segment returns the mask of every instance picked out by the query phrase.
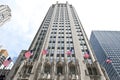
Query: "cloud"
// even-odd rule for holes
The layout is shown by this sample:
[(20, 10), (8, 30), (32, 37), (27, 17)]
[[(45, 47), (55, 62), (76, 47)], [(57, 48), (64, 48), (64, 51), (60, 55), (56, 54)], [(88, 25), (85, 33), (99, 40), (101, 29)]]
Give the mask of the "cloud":
[(22, 8), (15, 3), (16, 2), (11, 3), (7, 1), (6, 4), (7, 2), (10, 7), (12, 12), (12, 16), (10, 21), (2, 26), (0, 29), (0, 35), (1, 33), (0, 40), (0, 44), (2, 44), (4, 48), (6, 48), (8, 50), (9, 54), (11, 57), (18, 56), (18, 55), (22, 49), (28, 49), (28, 47), (30, 44), (30, 43), (33, 38), (33, 31), (30, 31), (30, 30), (33, 26), (28, 25), (32, 23), (30, 23), (30, 18), (28, 18), (32, 15), (28, 14), (25, 14)]

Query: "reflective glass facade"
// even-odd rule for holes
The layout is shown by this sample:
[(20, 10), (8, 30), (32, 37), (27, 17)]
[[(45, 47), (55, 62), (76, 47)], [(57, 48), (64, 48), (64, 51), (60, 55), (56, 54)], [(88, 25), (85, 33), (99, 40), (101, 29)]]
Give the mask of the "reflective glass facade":
[[(99, 62), (106, 70), (110, 79), (111, 80), (120, 80), (120, 31), (93, 31), (91, 34), (90, 41), (94, 51)], [(108, 59), (109, 57), (112, 61), (112, 63), (108, 64), (107, 62), (106, 64), (106, 59)]]

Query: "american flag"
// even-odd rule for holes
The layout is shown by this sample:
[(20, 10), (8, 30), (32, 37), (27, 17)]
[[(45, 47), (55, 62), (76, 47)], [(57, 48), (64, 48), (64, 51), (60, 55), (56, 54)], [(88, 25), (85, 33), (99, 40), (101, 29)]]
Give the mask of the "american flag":
[(71, 55), (72, 53), (72, 49), (68, 50), (66, 53), (67, 55)]
[(10, 56), (8, 59), (3, 62), (3, 64), (6, 68), (12, 61), (11, 57)]
[(25, 57), (27, 58), (31, 58), (29, 57), (33, 55), (33, 51), (31, 49), (29, 52), (28, 50), (25, 54)]
[(84, 58), (87, 59), (91, 56), (87, 53), (84, 53)]
[(47, 49), (43, 49), (42, 54), (45, 55), (49, 52), (48, 51)]
[(106, 63), (108, 63), (108, 64), (112, 62), (112, 61), (109, 57), (107, 60), (106, 58)]

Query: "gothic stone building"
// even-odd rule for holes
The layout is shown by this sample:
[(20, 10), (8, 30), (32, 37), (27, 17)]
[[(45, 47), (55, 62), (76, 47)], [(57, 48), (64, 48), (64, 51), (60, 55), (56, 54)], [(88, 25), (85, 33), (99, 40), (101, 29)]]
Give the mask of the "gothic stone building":
[[(24, 55), (25, 51), (21, 51), (20, 55), (17, 60), (10, 73), (7, 80), (109, 80), (106, 74), (105, 73), (104, 69), (101, 68), (97, 61), (93, 52), (92, 51), (90, 46), (86, 35), (82, 25), (74, 8), (72, 5), (68, 4), (68, 2), (64, 3), (60, 3), (56, 2), (58, 3), (51, 5), (42, 23), (33, 40), (29, 48), (29, 50), (33, 50), (33, 54), (29, 59), (25, 59)], [(86, 59), (84, 56), (85, 53), (89, 53), (89, 55), (90, 57)], [(46, 49), (48, 53), (45, 55), (42, 54), (43, 49), (44, 50)], [(68, 56), (68, 50), (70, 54)]]

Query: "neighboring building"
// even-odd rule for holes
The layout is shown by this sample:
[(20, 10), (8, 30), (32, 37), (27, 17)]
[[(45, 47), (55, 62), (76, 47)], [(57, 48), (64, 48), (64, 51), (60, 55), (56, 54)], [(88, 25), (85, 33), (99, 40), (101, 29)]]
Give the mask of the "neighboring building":
[(10, 71), (10, 69), (0, 69), (0, 80), (6, 80), (6, 78), (8, 75)]
[(7, 75), (8, 79), (6, 80), (11, 80), (15, 75), (16, 74), (18, 69), (19, 69), (20, 66), (23, 61), (24, 60), (25, 60), (24, 54), (26, 51), (27, 50), (22, 50), (17, 59), (15, 62), (15, 63), (12, 68), (8, 76)]
[(3, 69), (4, 66), (2, 65), (4, 61), (8, 56), (8, 54), (7, 50), (3, 49), (1, 49), (0, 52), (0, 80), (5, 80), (10, 70), (11, 69), (5, 69), (7, 68)]
[(3, 49), (1, 49), (0, 52), (0, 67), (2, 65), (4, 60), (8, 57), (8, 53), (7, 50)]
[[(9, 58), (8, 53), (6, 49), (1, 48), (0, 51), (0, 69), (3, 69), (4, 67), (3, 62), (7, 59)], [(15, 59), (14, 62), (12, 59), (12, 62), (4, 69), (11, 69), (14, 64)]]
[(0, 5), (0, 27), (2, 25), (11, 18), (11, 11), (9, 7), (7, 6), (9, 5)]
[[(33, 54), (29, 59), (25, 59), (24, 55), (26, 51), (22, 51), (19, 56), (15, 64), (9, 74), (7, 78), (7, 80), (109, 80), (105, 73), (106, 72), (103, 72), (94, 55), (89, 44), (87, 37), (79, 19), (74, 7), (66, 2), (66, 4), (62, 3), (57, 3), (52, 5), (49, 9), (37, 33), (29, 48), (29, 50), (33, 50)], [(88, 59), (85, 59), (83, 56), (88, 52), (90, 56)], [(69, 51), (69, 52), (66, 51), (70, 50)], [(66, 54), (69, 53), (69, 55)]]
[[(94, 51), (99, 62), (106, 70), (106, 72), (107, 72), (110, 79), (111, 80), (120, 80), (120, 31), (93, 31), (91, 34), (90, 41)], [(112, 63), (108, 63), (105, 61), (109, 58), (111, 61), (112, 59)]]
[(12, 68), (14, 64), (13, 60), (12, 62), (8, 63), (10, 64), (4, 68), (4, 67), (3, 63), (0, 67), (0, 69), (4, 69), (2, 68), (7, 69), (12, 69)]

